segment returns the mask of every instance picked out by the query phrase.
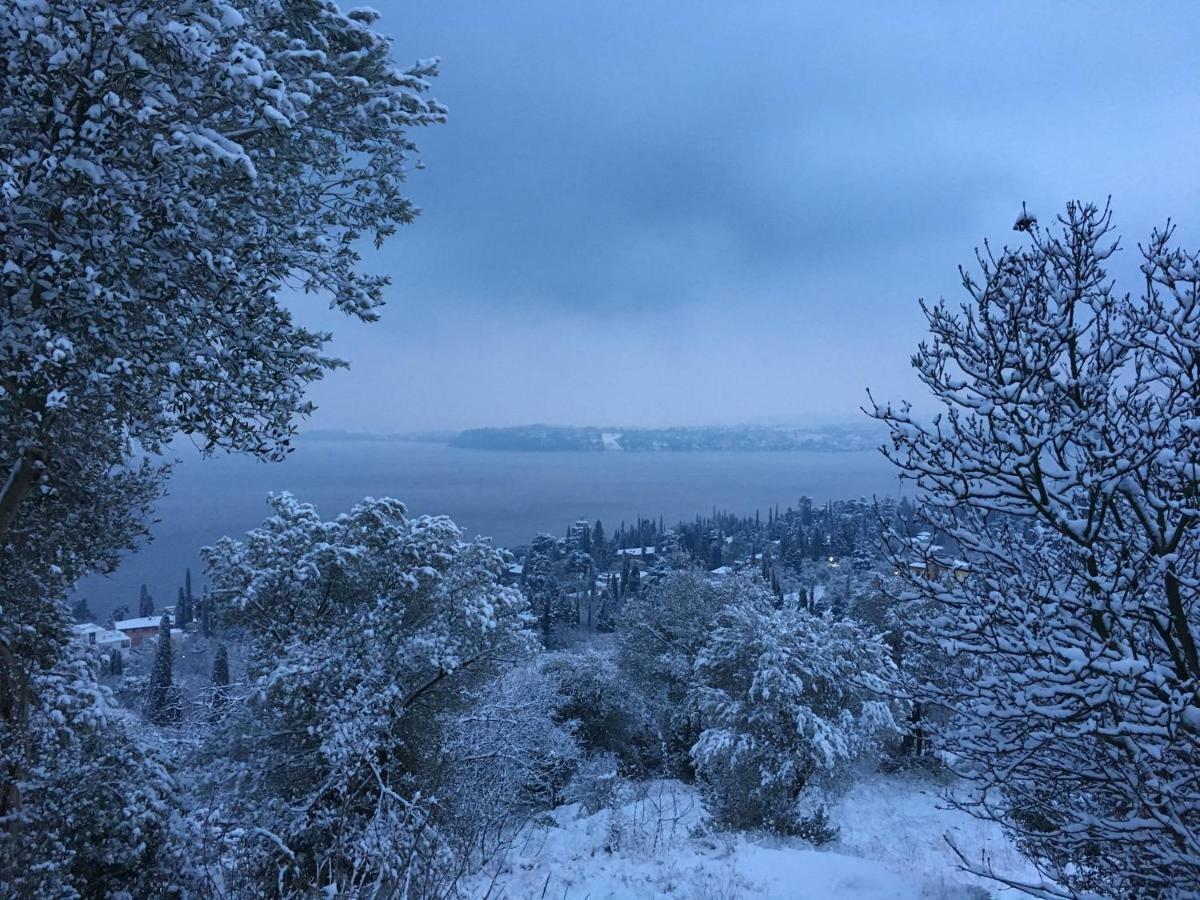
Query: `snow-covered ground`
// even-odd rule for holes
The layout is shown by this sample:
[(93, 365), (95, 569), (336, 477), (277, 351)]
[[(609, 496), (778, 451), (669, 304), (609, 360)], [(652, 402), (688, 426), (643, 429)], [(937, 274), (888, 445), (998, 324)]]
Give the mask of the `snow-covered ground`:
[(832, 818), (841, 828), (840, 840), (821, 850), (796, 839), (716, 831), (708, 827), (701, 803), (693, 787), (669, 780), (626, 786), (621, 801), (590, 813), (578, 803), (564, 806), (524, 829), (502, 861), (467, 882), (467, 893), (473, 897), (569, 900), (647, 900), (651, 898), (814, 900), (953, 900), (1003, 894), (994, 884), (982, 882), (960, 871), (943, 835), (949, 832), (959, 847), (972, 858), (986, 852), (997, 869), (1018, 876), (1030, 876), (1028, 867), (999, 831), (960, 813), (940, 808), (936, 784), (924, 777), (870, 775), (859, 782), (833, 809)]

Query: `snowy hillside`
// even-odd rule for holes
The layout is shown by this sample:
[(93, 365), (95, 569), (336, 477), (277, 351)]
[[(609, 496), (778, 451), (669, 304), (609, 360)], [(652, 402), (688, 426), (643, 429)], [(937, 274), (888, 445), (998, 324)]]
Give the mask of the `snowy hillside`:
[(943, 835), (949, 833), (959, 847), (974, 858), (984, 852), (1005, 873), (1033, 877), (1026, 864), (996, 827), (941, 807), (937, 785), (925, 779), (873, 775), (857, 783), (835, 808), (833, 818), (843, 829), (840, 840), (820, 850), (798, 839), (718, 831), (709, 827), (703, 805), (694, 788), (677, 781), (661, 780), (642, 785), (623, 785), (620, 799), (592, 812), (581, 802), (563, 806), (524, 829), (501, 861), (466, 883), (468, 897), (633, 900), (667, 897), (731, 900), (738, 898), (776, 898), (782, 900), (933, 900), (1003, 896), (1004, 892), (960, 871)]

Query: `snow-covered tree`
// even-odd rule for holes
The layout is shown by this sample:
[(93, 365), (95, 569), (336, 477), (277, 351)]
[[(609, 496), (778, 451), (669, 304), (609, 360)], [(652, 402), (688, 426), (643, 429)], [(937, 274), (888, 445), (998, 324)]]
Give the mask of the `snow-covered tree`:
[(877, 747), (882, 737), (895, 730), (894, 705), (887, 697), (894, 692), (895, 667), (886, 644), (849, 620), (813, 615), (791, 603), (781, 606), (762, 581), (746, 579), (737, 601), (723, 609), (696, 661), (694, 693), (703, 728), (691, 755), (717, 821), (736, 827), (762, 827), (785, 833), (804, 833), (823, 816), (811, 788), (827, 785), (850, 762)]
[(507, 671), (474, 689), (465, 707), (448, 714), (440, 726), (439, 750), (430, 779), (438, 799), (437, 820), (443, 831), (456, 835), (459, 844), (485, 855), (512, 834), (511, 826), (535, 811), (553, 807), (583, 754), (573, 734), (577, 723), (561, 715), (565, 697), (560, 690), (559, 678), (544, 665), (550, 654), (542, 654), (523, 665)]
[(304, 892), (336, 885), (339, 892), (381, 894), (436, 895), (445, 873), (446, 839), (436, 830), (436, 812), (422, 774), (438, 755), (439, 722), (465, 704), (471, 690), (535, 648), (534, 624), (520, 590), (499, 584), (504, 554), (484, 544), (464, 542), (458, 528), (446, 518), (409, 518), (399, 501), (368, 499), (334, 521), (322, 521), (313, 508), (285, 494), (271, 497), (274, 514), (242, 541), (225, 539), (205, 551), (213, 598), (224, 622), (245, 630), (250, 640), (250, 698), (223, 721), (228, 799), (221, 818), (236, 824), (221, 859), (237, 859), (253, 895)]
[[(196, 885), (190, 878), (186, 836), (178, 833), (179, 795), (162, 757), (137, 739), (137, 724), (128, 713), (116, 707), (108, 690), (96, 686), (91, 661), (75, 648), (66, 647), (50, 669), (36, 669), (27, 687), (38, 700), (25, 709), (27, 718), (18, 729), (7, 716), (0, 720), (0, 750), (7, 788), (0, 798), (0, 895), (7, 897), (136, 897), (175, 896)], [(12, 703), (8, 685), (0, 684), (0, 704)]]
[(211, 702), (212, 716), (218, 717), (227, 705), (229, 698), (230, 674), (229, 670), (228, 655), (225, 645), (219, 645), (215, 653), (212, 666), (211, 685)]
[(661, 751), (650, 708), (641, 692), (623, 675), (611, 644), (596, 646), (583, 646), (546, 654), (541, 661), (541, 670), (554, 680), (561, 696), (556, 716), (561, 722), (574, 722), (574, 732), (582, 748), (589, 754), (611, 754), (619, 759), (626, 770), (632, 773), (643, 773), (661, 767)]
[[(71, 608), (68, 593), (85, 572), (111, 572), (122, 554), (146, 535), (145, 523), (161, 489), (161, 473), (150, 466), (126, 467), (109, 453), (105, 422), (83, 419), (72, 422), (69, 433), (80, 463), (52, 494), (45, 496), (0, 542), (0, 861), (20, 867), (23, 850), (8, 850), (19, 831), (23, 849), (38, 841), (40, 871), (51, 872), (86, 895), (97, 883), (87, 864), (76, 870), (72, 861), (88, 837), (73, 830), (78, 820), (67, 813), (80, 786), (69, 771), (72, 765), (90, 771), (107, 752), (141, 754), (132, 737), (111, 748), (109, 726), (94, 715), (96, 707), (109, 702), (94, 682), (94, 672), (75, 658), (70, 640)], [(119, 819), (126, 799), (131, 820), (148, 811), (134, 811), (138, 798), (150, 796), (134, 789), (124, 799), (117, 793), (89, 799), (106, 814)], [(151, 843), (139, 863), (152, 871), (160, 844)], [(94, 848), (106, 855), (106, 839), (97, 833)]]
[[(932, 334), (912, 358), (917, 372), (943, 410), (933, 420), (920, 420), (908, 406), (876, 405), (874, 414), (891, 426), (890, 458), (918, 485), (923, 516), (958, 543), (970, 567), (955, 574), (910, 574), (909, 591), (927, 610), (911, 637), (934, 644), (954, 662), (945, 681), (921, 685), (925, 698), (949, 709), (953, 717), (937, 738), (954, 766), (973, 786), (956, 800), (975, 815), (1002, 822), (1046, 875), (1046, 895), (1182, 896), (1200, 894), (1200, 475), (1200, 256), (1172, 247), (1171, 228), (1153, 234), (1142, 250), (1143, 287), (1138, 297), (1118, 292), (1105, 267), (1118, 251), (1109, 209), (1073, 202), (1050, 228), (1025, 218), (1018, 247), (979, 253), (979, 273), (962, 273), (968, 300), (964, 305), (922, 304)], [(906, 574), (908, 547), (900, 546), (897, 558)]]
[(708, 639), (718, 612), (737, 598), (742, 578), (713, 583), (693, 568), (664, 573), (624, 605), (619, 625), (620, 663), (625, 677), (643, 693), (654, 713), (669, 769), (685, 776), (693, 774), (690, 751), (700, 733), (699, 716), (690, 701), (695, 660)]
[(146, 714), (151, 722), (158, 725), (177, 724), (181, 712), (173, 680), (173, 660), (170, 617), (164, 613), (161, 619), (149, 681), (146, 705)]
[(0, 426), (0, 535), (9, 529), (35, 484), (55, 488), (80, 460), (64, 433), (85, 413), (115, 425), (107, 433), (123, 451), (131, 438), (152, 449), (179, 431), (194, 435), (205, 445), (276, 457), (284, 453), (296, 417), (309, 411), (302, 389), (336, 363), (321, 353), (328, 336), (298, 326), (278, 299), (283, 288), (318, 293), (344, 312), (363, 320), (375, 319), (387, 280), (360, 270), (360, 240), (381, 241), (417, 213), (401, 189), (415, 152), (408, 130), (444, 120), (444, 109), (426, 96), (434, 62), (401, 69), (390, 61), (391, 42), (372, 28), (378, 14), (365, 9), (343, 14), (331, 0), (107, 0), (8, 0), (0, 8)]

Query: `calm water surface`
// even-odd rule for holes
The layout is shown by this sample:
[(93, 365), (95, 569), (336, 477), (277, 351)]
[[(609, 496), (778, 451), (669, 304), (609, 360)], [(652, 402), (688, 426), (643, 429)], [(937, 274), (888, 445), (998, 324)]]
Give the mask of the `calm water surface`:
[(468, 450), (433, 444), (392, 441), (300, 439), (294, 453), (283, 463), (269, 464), (232, 456), (202, 459), (189, 449), (176, 451), (182, 459), (170, 481), (168, 496), (159, 504), (153, 542), (127, 558), (113, 576), (89, 579), (80, 587), (93, 609), (105, 611), (120, 601), (135, 606), (140, 584), (147, 583), (159, 604), (172, 603), (186, 567), (191, 566), (197, 587), (203, 583), (199, 549), (226, 534), (236, 536), (259, 524), (268, 511), (264, 500), (269, 492), (289, 490), (330, 518), (367, 496), (392, 496), (404, 501), (412, 514), (449, 514), (468, 535), (487, 535), (500, 546), (523, 544), (540, 531), (561, 535), (575, 519), (602, 520), (608, 532), (640, 515), (665, 519), (668, 524), (719, 508), (749, 515), (777, 504), (784, 508), (804, 494), (817, 500), (899, 496), (900, 486), (890, 465), (875, 451), (836, 453), (538, 453)]

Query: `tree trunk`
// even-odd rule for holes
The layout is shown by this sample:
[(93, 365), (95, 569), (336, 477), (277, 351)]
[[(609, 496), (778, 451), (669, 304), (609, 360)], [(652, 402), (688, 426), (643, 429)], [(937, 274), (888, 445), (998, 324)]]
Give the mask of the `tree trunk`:
[(4, 535), (15, 521), (17, 512), (21, 503), (31, 490), (38, 476), (38, 470), (44, 465), (45, 455), (43, 451), (35, 448), (23, 451), (10, 470), (7, 478), (0, 490), (0, 536)]

